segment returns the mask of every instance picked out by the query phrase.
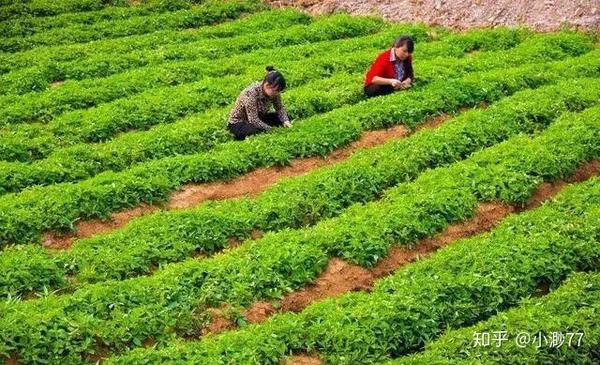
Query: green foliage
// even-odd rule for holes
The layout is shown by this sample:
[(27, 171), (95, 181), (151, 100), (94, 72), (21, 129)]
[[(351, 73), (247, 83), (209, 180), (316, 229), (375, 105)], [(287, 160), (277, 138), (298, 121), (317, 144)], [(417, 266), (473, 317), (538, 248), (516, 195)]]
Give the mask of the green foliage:
[[(0, 192), (16, 192), (30, 185), (45, 185), (90, 177), (105, 170), (119, 171), (136, 163), (172, 155), (175, 151), (182, 154), (201, 152), (231, 139), (225, 128), (226, 110), (221, 113), (215, 110), (169, 126), (161, 125), (150, 132), (132, 133), (107, 143), (93, 146), (83, 144), (58, 150), (42, 161), (31, 163), (3, 163), (0, 167), (7, 177), (7, 181), (0, 181)], [(419, 88), (433, 81), (457, 76), (466, 70), (474, 71), (534, 61), (558, 59), (568, 56), (555, 47), (550, 54), (544, 54), (538, 50), (554, 44), (556, 36), (527, 40), (512, 51), (509, 58), (505, 56), (506, 51), (483, 53), (478, 56), (447, 61), (444, 67), (437, 59), (431, 62), (423, 61), (419, 67)], [(323, 113), (348, 104), (356, 103), (364, 98), (360, 82), (362, 76), (336, 73), (332, 77), (310, 81), (287, 94), (290, 116), (295, 119)], [(320, 61), (296, 61), (284, 65), (291, 79), (303, 82), (327, 73), (330, 68), (344, 68), (355, 71), (350, 60), (364, 60), (367, 64), (372, 52), (360, 52), (332, 56), (338, 58), (335, 65)], [(94, 110), (89, 122), (75, 124), (70, 128), (64, 125), (60, 126), (61, 134), (60, 139), (63, 143), (67, 137), (75, 139), (85, 123), (93, 123), (95, 129), (88, 134), (98, 137), (98, 122), (93, 114), (104, 116), (112, 111), (115, 116), (119, 109), (131, 121), (137, 114), (121, 103), (113, 107)], [(170, 105), (152, 106), (151, 110), (140, 110), (155, 120), (159, 114), (154, 109), (166, 111), (175, 104), (172, 98), (164, 98)], [(244, 77), (237, 77), (230, 81), (233, 98), (239, 88), (243, 87)], [(203, 105), (195, 98), (182, 104), (193, 103)], [(148, 105), (146, 96), (137, 104)], [(583, 41), (582, 46), (588, 44), (587, 40), (579, 38), (575, 42)], [(303, 78), (302, 74), (307, 68), (311, 73)], [(210, 95), (214, 90), (210, 89), (202, 91)], [(197, 137), (192, 141), (185, 137), (191, 135)], [(152, 141), (160, 141), (159, 147)]]
[[(117, 39), (102, 46), (92, 47), (78, 46), (67, 47), (62, 51), (51, 47), (47, 48), (48, 55), (34, 55), (37, 64), (24, 68), (32, 63), (26, 56), (32, 57), (28, 52), (6, 55), (3, 60), (8, 68), (21, 68), (1, 76), (0, 86), (7, 93), (21, 93), (46, 89), (51, 82), (72, 79), (81, 79), (95, 77), (103, 77), (143, 66), (160, 64), (168, 61), (222, 58), (231, 55), (231, 48), (246, 52), (257, 49), (272, 48), (305, 42), (335, 39), (375, 33), (383, 28), (385, 23), (379, 19), (369, 18), (357, 18), (341, 14), (325, 18), (317, 19), (306, 26), (299, 24), (290, 26), (284, 33), (280, 27), (286, 25), (284, 20), (280, 26), (275, 26), (270, 30), (257, 33), (247, 33), (252, 30), (258, 31), (261, 23), (264, 29), (264, 18), (254, 18), (250, 28), (239, 32), (236, 37), (215, 38), (212, 32), (203, 32), (202, 28), (197, 32), (186, 32), (190, 34), (179, 35), (177, 42), (163, 43), (161, 35), (142, 36), (137, 46), (135, 41), (125, 41)], [(159, 47), (152, 40), (159, 39)], [(41, 53), (45, 48), (39, 48), (37, 52)]]
[(27, 1), (14, 1), (7, 3), (2, 3), (0, 10), (0, 20), (7, 20), (13, 18), (19, 18), (29, 16), (45, 16), (56, 15), (69, 12), (77, 12), (101, 9), (109, 5), (116, 6), (123, 6), (127, 4), (127, 1), (121, 0), (110, 0), (106, 1), (100, 0), (59, 0), (55, 1), (35, 0), (29, 0)]
[[(161, 98), (170, 100), (168, 110), (201, 109), (208, 103), (214, 104), (208, 89), (203, 91), (205, 104), (190, 104), (190, 95), (185, 93), (191, 86), (182, 85), (175, 88), (164, 88), (153, 90), (82, 112), (76, 111), (64, 114), (47, 127), (40, 125), (28, 125), (7, 130), (0, 139), (0, 156), (7, 160), (17, 159), (22, 161), (44, 157), (58, 147), (74, 143), (81, 139), (96, 140), (101, 136), (101, 128), (92, 126), (100, 123), (99, 118), (116, 123), (126, 114), (121, 109), (126, 108), (136, 115), (138, 120), (143, 118), (145, 125), (154, 125), (159, 121), (150, 114), (142, 115), (150, 99)], [(236, 87), (244, 87), (245, 83), (264, 73), (262, 60), (267, 57), (283, 66), (292, 85), (296, 85), (344, 71), (357, 72), (367, 67), (378, 47), (382, 47), (397, 32), (412, 33), (420, 38), (424, 32), (420, 28), (401, 26), (377, 35), (333, 42), (316, 43), (306, 46), (282, 48), (276, 54), (252, 52), (236, 60), (244, 64), (259, 64), (252, 67), (240, 78), (230, 78), (234, 86), (228, 88), (230, 95), (226, 96), (229, 103), (236, 95)], [(7, 122), (13, 118), (28, 118), (27, 115), (35, 115), (39, 118), (54, 118), (53, 111), (59, 113), (61, 108), (81, 103), (80, 108), (96, 98), (106, 97), (110, 99), (113, 92), (118, 94), (131, 87), (135, 88), (137, 78), (125, 73), (109, 90), (104, 89), (101, 83), (96, 87), (81, 89), (77, 87), (72, 91), (69, 87), (56, 89), (65, 91), (64, 98), (61, 91), (37, 98), (13, 100), (4, 110)], [(460, 56), (474, 47), (484, 47), (480, 34), (476, 32), (458, 38), (425, 44), (420, 47), (420, 57), (426, 59), (441, 56)], [(298, 108), (292, 102), (290, 112), (299, 117), (307, 116), (300, 111), (322, 105), (325, 100), (336, 100), (339, 96), (334, 92), (328, 97), (323, 95), (325, 90), (317, 90), (319, 98), (307, 92), (292, 100), (303, 103)], [(203, 64), (186, 69), (183, 64), (175, 63), (176, 72), (185, 75), (180, 81), (202, 79), (197, 84), (215, 83), (211, 89), (220, 88), (223, 82), (220, 76), (204, 77)], [(342, 101), (363, 97), (358, 83), (359, 77), (353, 83), (333, 85), (325, 79), (325, 88), (340, 90), (345, 97)], [(444, 65), (437, 65), (421, 71), (430, 79), (436, 74), (445, 75)], [(497, 38), (487, 38), (484, 46), (493, 49), (497, 47)], [(85, 136), (81, 136), (80, 123), (84, 122), (92, 127)], [(526, 52), (522, 53), (523, 60), (536, 56)], [(225, 67), (235, 69), (238, 62), (234, 62)], [(297, 61), (300, 54), (311, 59)], [(453, 69), (460, 70), (464, 64), (457, 63)], [(147, 70), (140, 69), (143, 80), (148, 81), (144, 75)], [(580, 38), (577, 42), (581, 41), (584, 48), (587, 41)], [(56, 130), (60, 136), (53, 136), (52, 130)], [(330, 108), (341, 103), (329, 103)], [(464, 48), (458, 49), (457, 44), (464, 44)], [(465, 64), (477, 61), (469, 59)], [(506, 37), (515, 37), (512, 32)], [(163, 80), (162, 72), (158, 79)], [(320, 87), (318, 81), (314, 87)], [(329, 109), (321, 107), (319, 111)]]
[[(463, 114), (435, 129), (423, 131), (403, 140), (391, 142), (356, 154), (347, 161), (281, 182), (270, 188), (254, 200), (244, 199), (206, 204), (190, 210), (164, 212), (136, 219), (124, 229), (112, 233), (78, 241), (71, 250), (58, 255), (38, 255), (30, 259), (25, 270), (19, 264), (19, 258), (11, 250), (0, 254), (0, 275), (6, 277), (0, 291), (3, 296), (22, 294), (35, 289), (39, 291), (48, 286), (45, 275), (31, 275), (37, 261), (42, 271), (52, 266), (56, 275), (75, 274), (78, 282), (96, 282), (112, 278), (121, 280), (131, 276), (149, 273), (152, 267), (184, 259), (195, 253), (212, 254), (228, 246), (230, 237), (245, 239), (249, 237), (253, 228), (270, 231), (313, 224), (322, 219), (338, 215), (346, 208), (355, 203), (373, 200), (389, 187), (413, 179), (426, 169), (461, 160), (473, 152), (484, 148), (521, 133), (531, 133), (543, 129), (556, 117), (567, 110), (576, 111), (595, 104), (600, 98), (600, 83), (593, 78), (567, 81), (533, 90), (521, 91), (494, 104), (485, 110), (474, 110)], [(58, 282), (52, 289), (67, 287), (67, 282)]]
[[(447, 331), (443, 336), (427, 345), (423, 353), (405, 357), (386, 363), (388, 365), (415, 364), (430, 364), (443, 357), (448, 364), (469, 363), (515, 363), (592, 364), (596, 356), (600, 338), (598, 315), (600, 308), (600, 273), (580, 274), (573, 274), (563, 285), (543, 298), (533, 298), (520, 303), (518, 307), (498, 314), (482, 323), (469, 327)], [(475, 333), (493, 333), (498, 331), (506, 331), (508, 341), (501, 341), (501, 346), (497, 346), (497, 342), (492, 341), (489, 346), (474, 346)], [(524, 346), (516, 346), (516, 337), (521, 333), (529, 334), (531, 342)], [(553, 333), (561, 333), (564, 338), (556, 337), (557, 342), (552, 344)]]
[[(101, 21), (113, 21), (125, 19), (132, 17), (185, 9), (189, 9), (192, 5), (186, 1), (178, 1), (166, 2), (160, 0), (156, 1), (149, 1), (134, 7), (125, 7), (111, 6), (98, 10), (90, 10), (79, 12), (70, 12), (56, 15), (35, 17), (36, 16), (23, 16), (18, 18), (5, 21), (0, 24), (0, 32), (7, 37), (15, 37), (19, 36), (23, 37), (58, 28), (65, 28), (71, 26), (85, 24), (90, 24)], [(15, 2), (12, 0), (2, 0), (0, 5), (8, 5)]]
[[(452, 112), (463, 106), (474, 106), (482, 102), (490, 102), (527, 87), (537, 87), (545, 83), (567, 77), (582, 77), (595, 75), (598, 70), (598, 52), (594, 51), (580, 57), (544, 65), (536, 65), (472, 74), (463, 78), (432, 83), (421, 90), (409, 93), (397, 93), (384, 98), (375, 98), (310, 118), (290, 129), (282, 129), (240, 142), (223, 143), (207, 153), (162, 158), (141, 164), (122, 172), (105, 172), (77, 184), (57, 184), (45, 187), (29, 188), (16, 195), (10, 194), (0, 197), (0, 225), (7, 228), (0, 231), (2, 244), (26, 242), (37, 239), (40, 233), (48, 229), (57, 230), (70, 228), (75, 220), (107, 216), (110, 212), (144, 202), (152, 203), (164, 200), (169, 193), (186, 182), (208, 181), (231, 178), (258, 167), (285, 164), (294, 158), (326, 154), (338, 147), (357, 139), (363, 130), (381, 128), (401, 122), (412, 128), (425, 118), (443, 112)], [(385, 104), (411, 106), (407, 108), (385, 108)]]
[[(101, 341), (117, 353), (136, 346), (151, 336), (160, 342), (195, 330), (194, 313), (225, 303), (244, 306), (256, 300), (277, 298), (315, 279), (332, 256), (339, 256), (365, 266), (371, 265), (386, 254), (392, 244), (409, 244), (472, 215), (478, 200), (523, 201), (545, 177), (552, 179), (569, 174), (583, 161), (598, 158), (600, 151), (595, 142), (600, 136), (600, 106), (565, 116), (534, 138), (518, 136), (475, 154), (467, 160), (426, 172), (414, 181), (389, 190), (381, 201), (355, 206), (336, 218), (325, 220), (310, 228), (272, 233), (229, 252), (203, 260), (194, 259), (166, 266), (151, 276), (87, 285), (67, 296), (55, 296), (11, 305), (0, 319), (0, 340), (28, 361), (42, 356), (49, 362), (68, 362), (82, 352), (95, 351), (94, 339)], [(352, 325), (355, 321), (345, 322), (330, 309), (309, 311), (306, 331), (316, 322), (317, 331), (299, 336), (308, 342), (307, 347), (330, 353), (333, 360), (340, 351), (357, 360), (378, 359), (389, 353), (403, 353), (422, 345), (423, 339), (439, 335), (440, 328), (467, 325), (503, 309), (532, 292), (540, 279), (555, 284), (571, 271), (588, 269), (600, 256), (599, 246), (594, 244), (599, 232), (598, 215), (586, 214), (588, 208), (600, 205), (600, 185), (590, 185), (595, 188), (586, 190), (584, 202), (573, 200), (583, 213), (576, 216), (566, 211), (552, 219), (551, 208), (537, 216), (541, 225), (516, 233), (522, 235), (508, 241), (505, 236), (516, 231), (510, 226), (491, 242), (458, 246), (465, 250), (448, 256), (441, 255), (443, 264), (430, 259), (414, 265), (416, 273), (407, 270), (377, 286), (377, 290), (392, 295), (394, 306), (384, 315), (368, 312), (383, 307), (369, 301), (345, 299), (360, 306), (355, 314), (375, 324), (375, 333), (366, 331), (364, 326), (344, 331), (342, 324)], [(411, 316), (415, 308), (411, 303), (420, 303), (418, 312), (427, 316)], [(321, 313), (331, 313), (331, 318), (310, 320)], [(509, 245), (508, 262), (497, 258), (507, 256), (506, 241)], [(530, 263), (524, 271), (521, 264), (526, 258)], [(178, 356), (185, 358), (186, 352), (178, 348)], [(239, 351), (253, 351), (252, 347), (244, 347)], [(334, 307), (345, 308), (343, 301)], [(409, 294), (418, 289), (416, 298)], [(383, 327), (378, 323), (395, 323)]]
[[(123, 15), (116, 19), (99, 19), (93, 22), (73, 25), (51, 29), (29, 36), (18, 35), (14, 37), (3, 38), (0, 42), (0, 50), (6, 52), (16, 52), (35, 48), (41, 46), (52, 46), (66, 44), (90, 42), (95, 40), (121, 37), (140, 34), (144, 34), (167, 29), (186, 29), (209, 25), (225, 20), (235, 18), (247, 12), (252, 12), (266, 9), (260, 2), (253, 0), (205, 0), (202, 5), (192, 7), (183, 2), (173, 4), (173, 9), (163, 9), (171, 11), (158, 12), (156, 8), (145, 8), (148, 13), (135, 16), (128, 16), (129, 12), (119, 12)], [(133, 8), (135, 13), (139, 13), (138, 8)], [(180, 9), (182, 5), (188, 5), (186, 8)]]
[[(481, 29), (459, 34), (423, 25), (391, 24), (380, 19), (339, 14), (313, 17), (295, 10), (272, 10), (257, 0), (21, 0), (0, 2), (0, 127), (0, 272), (0, 358), (21, 363), (82, 364), (115, 354), (109, 363), (280, 364), (289, 353), (316, 351), (330, 364), (358, 364), (384, 361), (434, 363), (442, 357), (451, 363), (593, 363), (598, 355), (598, 274), (573, 275), (573, 271), (595, 271), (600, 261), (600, 179), (567, 188), (556, 200), (530, 212), (510, 216), (491, 232), (460, 241), (377, 282), (372, 292), (352, 293), (311, 305), (301, 313), (277, 315), (260, 325), (248, 325), (242, 309), (258, 301), (273, 301), (312, 282), (335, 256), (370, 269), (396, 245), (410, 246), (474, 215), (480, 202), (494, 201), (514, 205), (526, 203), (541, 183), (570, 175), (581, 163), (600, 158), (600, 55), (593, 36), (570, 32), (538, 35), (523, 29)], [(72, 230), (79, 220), (108, 217), (113, 212), (142, 203), (161, 203), (185, 183), (230, 179), (260, 167), (287, 165), (296, 158), (324, 155), (359, 138), (364, 131), (402, 124), (413, 130), (428, 118), (482, 105), (433, 128), (353, 154), (346, 161), (281, 181), (258, 196), (208, 202), (191, 209), (163, 211), (134, 220), (123, 229), (77, 241), (69, 251), (50, 251), (40, 244), (42, 232)], [(266, 63), (283, 70), (290, 86), (284, 97), (295, 128), (279, 129), (240, 142), (232, 140), (223, 123), (240, 89), (263, 76)], [(364, 100), (361, 75), (375, 56), (399, 34), (410, 34), (418, 41), (414, 58), (417, 81), (410, 91)], [(582, 348), (534, 352), (509, 346), (501, 350), (468, 348), (472, 331), (503, 326), (530, 330), (583, 329), (588, 336)], [(213, 309), (222, 307), (240, 329), (198, 341), (181, 341), (200, 334)], [(553, 291), (546, 299), (529, 299), (543, 283)], [(265, 236), (250, 240), (257, 229)], [(554, 292), (569, 275), (574, 277)]]
[[(579, 270), (594, 270), (600, 253), (597, 243), (600, 224), (600, 180), (594, 180), (567, 189), (555, 201), (533, 211), (509, 217), (489, 233), (462, 240), (441, 249), (430, 257), (402, 268), (389, 277), (378, 282), (370, 293), (352, 293), (313, 304), (298, 314), (277, 315), (263, 323), (196, 341), (178, 342), (156, 349), (138, 349), (120, 357), (110, 358), (108, 364), (157, 364), (190, 363), (216, 364), (227, 362), (245, 364), (279, 364), (284, 357), (294, 352), (316, 351), (330, 364), (370, 364), (416, 351), (449, 329), (468, 326), (514, 307), (534, 293), (540, 283), (549, 283), (554, 289), (568, 276)], [(579, 349), (564, 349), (560, 351), (518, 352), (512, 346), (498, 355), (492, 347), (487, 355), (481, 350), (463, 347), (467, 337), (473, 339), (473, 329), (501, 329), (487, 324), (511, 324), (502, 313), (497, 320), (472, 328), (450, 332), (443, 340), (432, 345), (432, 355), (418, 362), (419, 356), (406, 358), (406, 363), (437, 363), (446, 356), (465, 359), (468, 363), (490, 362), (525, 363), (530, 359), (552, 360), (588, 364), (595, 354), (597, 343), (598, 274), (582, 280), (578, 276), (547, 298), (528, 305), (522, 323), (526, 326), (515, 330), (535, 328), (538, 323), (547, 328), (557, 328), (558, 319), (541, 324), (544, 318), (534, 319), (526, 314), (536, 314), (550, 307), (562, 314), (563, 330), (570, 328), (588, 329), (590, 343)], [(575, 295), (570, 301), (567, 295)]]
[[(288, 26), (296, 23), (287, 23), (288, 20), (297, 19), (297, 23), (310, 23), (312, 18), (295, 11), (269, 10), (270, 11), (259, 12), (211, 26), (200, 27), (192, 31), (181, 31), (169, 30), (154, 32), (147, 34), (104, 40), (98, 40), (91, 43), (40, 47), (27, 51), (10, 54), (0, 54), (0, 72), (4, 74), (22, 68), (29, 68), (54, 63), (82, 60), (102, 54), (111, 54), (116, 57), (125, 53), (146, 50), (146, 53), (156, 52), (158, 48), (178, 44), (182, 44), (220, 37), (233, 37), (242, 35), (247, 31), (254, 31), (263, 30), (266, 25), (274, 22), (274, 18), (280, 17), (282, 25)], [(279, 25), (272, 25), (276, 30)], [(177, 57), (174, 53), (171, 57)]]

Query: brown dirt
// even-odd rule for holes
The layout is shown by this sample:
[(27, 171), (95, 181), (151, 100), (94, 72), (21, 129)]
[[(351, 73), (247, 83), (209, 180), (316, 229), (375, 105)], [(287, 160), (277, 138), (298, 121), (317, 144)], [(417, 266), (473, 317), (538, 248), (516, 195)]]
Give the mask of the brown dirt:
[(472, 28), (503, 26), (518, 26), (523, 25), (539, 31), (555, 31), (565, 25), (582, 29), (596, 31), (600, 30), (600, 3), (596, 0), (540, 0), (536, 1), (522, 0), (412, 0), (267, 0), (275, 6), (293, 6), (307, 11), (313, 14), (331, 13), (337, 11), (342, 11), (360, 15), (372, 15), (381, 16), (389, 20), (403, 22), (422, 22), (432, 25), (440, 25), (460, 30)]
[(4, 357), (4, 356), (0, 358), (0, 360), (4, 360), (5, 364), (6, 365), (19, 365), (20, 363), (17, 358), (16, 354), (8, 358)]
[(389, 275), (405, 264), (417, 260), (426, 256), (440, 248), (452, 243), (462, 238), (473, 236), (480, 233), (489, 231), (501, 220), (516, 210), (510, 205), (494, 202), (485, 202), (478, 206), (474, 217), (468, 220), (451, 225), (444, 231), (434, 236), (422, 239), (412, 248), (400, 246), (394, 246), (391, 250), (387, 257), (378, 262), (376, 266), (372, 269), (373, 274), (378, 278)]
[(446, 230), (432, 237), (425, 238), (417, 242), (413, 247), (395, 246), (391, 249), (387, 257), (381, 260), (370, 270), (347, 262), (338, 258), (331, 259), (326, 269), (314, 282), (303, 289), (286, 295), (281, 301), (279, 311), (269, 302), (257, 302), (245, 312), (246, 319), (252, 323), (262, 322), (274, 313), (284, 311), (299, 312), (315, 301), (337, 296), (352, 291), (370, 291), (375, 280), (388, 275), (405, 265), (426, 256), (440, 248), (462, 238), (488, 231), (503, 218), (514, 211), (513, 206), (497, 203), (482, 203), (478, 207), (475, 215), (472, 219), (449, 226)]
[(83, 238), (89, 237), (114, 230), (122, 227), (134, 218), (142, 216), (154, 212), (160, 207), (146, 204), (142, 204), (132, 209), (112, 214), (109, 220), (102, 220), (98, 219), (78, 222), (75, 233), (63, 234), (52, 232), (45, 232), (43, 235), (43, 246), (52, 249), (66, 249), (71, 247), (73, 240)]
[[(235, 248), (242, 244), (244, 240), (239, 239), (236, 237), (230, 237), (229, 240), (229, 245), (227, 248), (223, 249), (223, 252), (226, 252)], [(261, 239), (264, 234), (263, 232), (255, 228), (251, 230), (250, 239), (255, 240)], [(199, 253), (199, 256), (203, 256), (205, 254)]]
[[(551, 188), (545, 183), (540, 185), (533, 194), (537, 203), (519, 207), (497, 202), (485, 202), (478, 205), (473, 218), (450, 225), (443, 231), (431, 237), (427, 237), (410, 246), (393, 246), (387, 256), (381, 260), (370, 270), (347, 262), (338, 258), (332, 258), (323, 273), (312, 283), (300, 290), (290, 293), (277, 303), (263, 301), (255, 303), (242, 314), (249, 323), (260, 323), (279, 312), (299, 312), (314, 302), (353, 291), (370, 291), (375, 280), (389, 275), (405, 265), (425, 257), (445, 246), (467, 237), (489, 231), (509, 214), (533, 208), (556, 195), (568, 182), (582, 182), (600, 173), (600, 160), (595, 160), (581, 165), (567, 178), (551, 183)], [(212, 323), (201, 330), (203, 335), (214, 334), (235, 328), (235, 323), (224, 314), (223, 309), (210, 309)], [(289, 358), (286, 364), (320, 364), (321, 360), (315, 355), (296, 355)], [(546, 295), (550, 289), (549, 282), (539, 282), (534, 296)]]
[(543, 183), (538, 187), (533, 195), (525, 205), (524, 208), (529, 209), (539, 206), (546, 200), (548, 196), (552, 196), (559, 192), (563, 187), (569, 183), (581, 182), (599, 174), (600, 172), (600, 160), (594, 160), (582, 164), (567, 178), (551, 182), (547, 182)]
[[(196, 206), (207, 200), (220, 200), (246, 196), (255, 196), (285, 177), (299, 176), (305, 174), (314, 169), (340, 162), (346, 159), (357, 150), (376, 146), (391, 140), (405, 137), (411, 133), (405, 126), (399, 125), (387, 129), (364, 132), (360, 139), (344, 147), (335, 150), (325, 157), (313, 157), (295, 160), (288, 166), (277, 166), (266, 168), (259, 168), (233, 180), (196, 184), (188, 184), (178, 191), (173, 193), (169, 201), (166, 205), (166, 209), (178, 209)], [(97, 219), (77, 222), (75, 233), (61, 234), (54, 232), (44, 232), (43, 237), (43, 246), (52, 249), (62, 250), (70, 248), (74, 240), (109, 232), (124, 226), (133, 219), (157, 211), (161, 207), (154, 205), (143, 204), (138, 207), (112, 214), (108, 220)], [(416, 130), (436, 127), (453, 116), (448, 114), (444, 114), (430, 118)]]
[(226, 313), (224, 308), (218, 309), (213, 308), (208, 310), (210, 317), (210, 321), (208, 325), (202, 328), (201, 332), (202, 336), (205, 336), (215, 334), (236, 328), (236, 324), (234, 322)]
[(247, 321), (251, 323), (255, 323), (260, 322), (269, 317), (278, 311), (275, 308), (271, 303), (267, 302), (259, 302), (254, 304), (251, 308), (244, 312), (244, 316), (247, 320)]
[(293, 292), (285, 296), (281, 302), (281, 310), (288, 311), (299, 312), (309, 304), (315, 301), (330, 297), (338, 296), (347, 292), (361, 290), (370, 290), (374, 277), (370, 271), (360, 266), (351, 264), (338, 258), (333, 258), (329, 262), (325, 270), (314, 283), (299, 291)]
[(305, 354), (301, 355), (295, 355), (288, 358), (285, 363), (287, 365), (320, 365), (323, 363), (321, 359), (316, 355), (310, 355)]

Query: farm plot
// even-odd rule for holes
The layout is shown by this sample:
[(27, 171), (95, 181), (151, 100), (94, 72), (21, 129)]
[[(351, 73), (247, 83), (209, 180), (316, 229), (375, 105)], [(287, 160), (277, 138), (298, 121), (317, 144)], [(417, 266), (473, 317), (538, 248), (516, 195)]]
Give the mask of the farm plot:
[[(524, 29), (477, 29), (460, 33), (421, 24), (393, 24), (376, 17), (356, 17), (345, 14), (313, 16), (291, 9), (272, 9), (260, 0), (196, 1), (0, 0), (0, 104), (0, 359), (11, 364), (156, 364), (179, 363), (216, 364), (386, 364), (465, 363), (595, 363), (600, 339), (600, 179), (600, 52), (597, 34), (568, 31), (540, 34)], [(290, 87), (281, 95), (294, 125), (236, 141), (226, 128), (228, 114), (242, 88), (261, 78), (270, 63), (283, 72)], [(415, 39), (414, 63), (416, 82), (409, 90), (367, 99), (362, 90), (364, 73), (376, 55), (402, 33)], [(512, 337), (523, 330), (531, 334), (581, 333), (578, 344), (557, 348), (518, 345)], [(474, 333), (505, 331), (509, 339), (500, 347), (473, 346)]]

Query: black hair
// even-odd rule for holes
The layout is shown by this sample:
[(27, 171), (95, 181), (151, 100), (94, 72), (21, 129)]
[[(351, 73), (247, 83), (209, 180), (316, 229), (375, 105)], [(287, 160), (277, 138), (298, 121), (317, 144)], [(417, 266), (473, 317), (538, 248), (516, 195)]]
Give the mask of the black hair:
[(286, 81), (282, 73), (277, 70), (272, 66), (267, 66), (266, 69), (267, 73), (263, 81), (274, 87), (276, 87), (279, 91), (283, 91), (286, 87)]
[(414, 49), (414, 42), (411, 36), (404, 35), (397, 38), (394, 43), (394, 47), (401, 47), (405, 45), (406, 45), (408, 53), (413, 53)]

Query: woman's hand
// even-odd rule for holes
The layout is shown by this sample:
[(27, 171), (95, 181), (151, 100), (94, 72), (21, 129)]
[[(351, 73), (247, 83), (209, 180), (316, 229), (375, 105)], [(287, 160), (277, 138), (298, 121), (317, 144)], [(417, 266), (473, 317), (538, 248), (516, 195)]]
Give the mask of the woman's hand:
[(391, 79), (390, 84), (394, 89), (399, 89), (403, 88), (403, 83), (396, 79)]
[(409, 78), (407, 78), (407, 79), (401, 82), (400, 90), (401, 89), (407, 89), (411, 87), (412, 85), (412, 80)]

